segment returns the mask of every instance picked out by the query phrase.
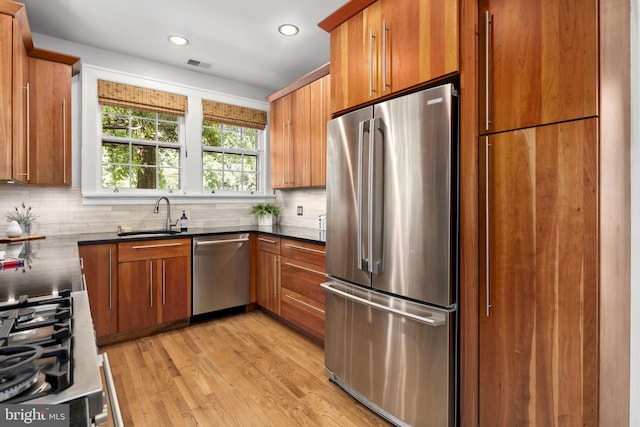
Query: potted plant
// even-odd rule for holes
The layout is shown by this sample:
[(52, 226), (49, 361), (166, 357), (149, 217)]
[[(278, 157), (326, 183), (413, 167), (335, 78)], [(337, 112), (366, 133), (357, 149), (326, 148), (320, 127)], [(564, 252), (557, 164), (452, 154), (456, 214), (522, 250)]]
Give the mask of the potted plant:
[(259, 226), (271, 226), (274, 222), (274, 218), (281, 214), (282, 208), (275, 204), (271, 203), (259, 203), (252, 206), (251, 213), (255, 215), (258, 219)]
[(7, 222), (16, 221), (20, 226), (22, 230), (25, 235), (30, 235), (30, 228), (32, 223), (35, 223), (38, 216), (32, 213), (32, 207), (30, 206), (27, 207), (23, 201), (20, 208), (15, 206), (14, 211), (7, 212), (6, 216)]

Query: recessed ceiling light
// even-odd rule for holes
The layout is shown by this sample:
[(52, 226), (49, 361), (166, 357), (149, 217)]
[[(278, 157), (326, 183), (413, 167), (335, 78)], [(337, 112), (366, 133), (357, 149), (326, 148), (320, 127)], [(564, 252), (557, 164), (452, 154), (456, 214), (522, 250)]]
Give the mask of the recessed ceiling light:
[(296, 35), (299, 31), (299, 29), (297, 26), (290, 24), (283, 24), (278, 27), (278, 31), (283, 35), (290, 36)]
[(176, 35), (172, 35), (168, 37), (168, 40), (173, 44), (179, 46), (185, 46), (189, 44), (189, 40), (182, 36)]

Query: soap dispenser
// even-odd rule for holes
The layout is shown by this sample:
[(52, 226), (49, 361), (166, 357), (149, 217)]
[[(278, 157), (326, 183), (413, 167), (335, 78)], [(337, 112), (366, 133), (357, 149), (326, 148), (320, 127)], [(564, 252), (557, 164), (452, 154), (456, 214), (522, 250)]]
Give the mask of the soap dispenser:
[(188, 219), (186, 215), (185, 211), (184, 209), (181, 217), (180, 220), (180, 231), (183, 232), (187, 232), (188, 226)]

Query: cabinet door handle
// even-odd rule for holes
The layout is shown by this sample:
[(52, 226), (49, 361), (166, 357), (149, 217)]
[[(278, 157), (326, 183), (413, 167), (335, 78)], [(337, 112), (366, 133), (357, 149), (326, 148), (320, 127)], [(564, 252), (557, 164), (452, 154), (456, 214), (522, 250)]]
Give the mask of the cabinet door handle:
[(369, 97), (372, 97), (373, 93), (377, 91), (373, 87), (373, 45), (375, 37), (373, 33), (373, 29), (370, 27), (369, 36)]
[(27, 155), (26, 164), (26, 181), (29, 182), (30, 180), (30, 84), (31, 83), (27, 82), (26, 87), (26, 112), (27, 110), (26, 119), (26, 157)]
[(167, 244), (160, 244), (146, 245), (136, 246), (132, 246), (132, 249), (144, 249), (151, 248), (170, 247), (180, 246), (183, 244), (181, 243), (171, 243)]
[(382, 74), (383, 82), (383, 92), (387, 92), (387, 87), (391, 87), (387, 83), (387, 60), (388, 62), (387, 53), (387, 35), (390, 29), (387, 27), (386, 20), (383, 20), (382, 27), (383, 60), (382, 62), (383, 68), (383, 76)]
[(286, 297), (298, 303), (314, 310), (320, 313), (324, 314), (326, 312), (310, 304), (304, 302), (292, 296), (287, 294)]
[(259, 236), (258, 240), (261, 241), (272, 244), (276, 244), (277, 242), (277, 241), (264, 238), (260, 237)]
[(62, 103), (62, 135), (63, 157), (63, 183), (67, 185), (67, 175), (66, 152), (67, 152), (66, 145), (66, 99), (63, 98)]
[(165, 305), (166, 303), (166, 261), (162, 259), (162, 304)]
[(153, 261), (149, 261), (149, 267), (150, 287), (150, 307), (153, 307)]
[(109, 309), (112, 309), (112, 251), (110, 248), (108, 252), (109, 260)]
[(490, 85), (489, 81), (490, 77), (489, 72), (490, 64), (489, 55), (490, 51), (489, 47), (490, 39), (490, 34), (489, 27), (492, 23), (489, 10), (485, 11), (485, 130), (488, 131), (491, 122), (489, 112), (489, 97)]
[(86, 278), (85, 274), (83, 272), (81, 276), (82, 280), (82, 286), (84, 291), (87, 291)]
[(323, 272), (322, 272), (305, 267), (296, 264), (288, 263), (290, 262), (285, 262), (284, 265), (303, 270), (309, 272), (317, 274), (323, 276), (323, 277), (327, 275)]
[(486, 317), (490, 317), (490, 310), (491, 306), (490, 301), (490, 256), (489, 258), (490, 250), (490, 223), (489, 216), (490, 212), (489, 205), (490, 201), (489, 188), (489, 137), (485, 137), (485, 288), (486, 310)]
[(285, 244), (287, 247), (299, 250), (306, 251), (314, 253), (325, 254), (326, 252), (322, 250), (319, 250), (305, 247), (291, 244)]
[(277, 296), (277, 261), (278, 261), (277, 257), (274, 257), (274, 298), (278, 297)]

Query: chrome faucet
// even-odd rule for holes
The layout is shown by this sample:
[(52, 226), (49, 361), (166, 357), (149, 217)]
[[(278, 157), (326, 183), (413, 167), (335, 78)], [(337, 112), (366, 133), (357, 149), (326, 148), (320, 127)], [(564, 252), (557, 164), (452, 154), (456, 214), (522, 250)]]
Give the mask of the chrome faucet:
[(165, 200), (167, 204), (167, 213), (165, 226), (165, 230), (168, 231), (172, 231), (171, 227), (177, 226), (178, 220), (176, 220), (176, 222), (172, 224), (170, 216), (170, 202), (168, 198), (163, 196), (158, 198), (155, 204), (153, 211), (153, 213), (159, 213), (159, 207), (161, 200)]

